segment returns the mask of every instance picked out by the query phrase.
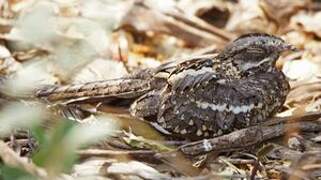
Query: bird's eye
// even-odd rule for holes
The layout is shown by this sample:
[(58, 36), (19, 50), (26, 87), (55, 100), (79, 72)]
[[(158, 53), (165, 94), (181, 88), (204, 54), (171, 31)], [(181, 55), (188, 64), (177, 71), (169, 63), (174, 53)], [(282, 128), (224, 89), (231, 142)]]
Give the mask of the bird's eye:
[(250, 62), (254, 61), (255, 62), (260, 60), (264, 58), (266, 54), (264, 50), (265, 49), (260, 48), (251, 47), (247, 48), (245, 52), (242, 54), (245, 58), (246, 56), (246, 61)]
[(260, 48), (248, 47), (250, 48), (247, 48), (246, 52), (248, 53), (255, 54), (260, 54), (264, 53), (264, 50)]

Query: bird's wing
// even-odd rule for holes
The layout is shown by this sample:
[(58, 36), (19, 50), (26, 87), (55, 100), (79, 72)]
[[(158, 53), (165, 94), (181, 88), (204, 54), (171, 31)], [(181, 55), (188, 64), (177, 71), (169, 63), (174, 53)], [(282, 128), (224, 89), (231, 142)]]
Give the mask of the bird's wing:
[(211, 80), (217, 78), (217, 74), (218, 73), (213, 70), (213, 65), (215, 62), (215, 56), (202, 56), (197, 58), (182, 62), (175, 67), (170, 73), (167, 79), (168, 84), (170, 87), (172, 91), (183, 91), (188, 88), (191, 89), (202, 84), (202, 83), (206, 83)]
[(249, 89), (239, 89), (240, 81), (231, 81), (215, 71), (210, 71), (206, 66), (197, 71), (186, 70), (174, 75), (169, 78), (169, 84), (166, 88), (161, 96), (161, 100), (159, 104), (159, 110), (157, 118), (157, 122), (168, 131), (184, 137), (188, 137), (192, 139), (198, 139), (204, 137), (215, 136), (219, 135), (223, 132), (230, 132), (235, 127), (245, 127), (248, 122), (245, 113), (251, 113), (253, 108), (256, 108), (254, 104), (256, 100), (256, 96), (249, 96), (255, 94), (254, 92), (248, 93)]
[(214, 79), (218, 78), (217, 73), (213, 71), (212, 67), (204, 66), (202, 68), (198, 69), (187, 69), (171, 75), (168, 79), (168, 83), (170, 86), (172, 91), (177, 92), (182, 92), (187, 89), (191, 90), (196, 87), (203, 85)]
[(189, 58), (177, 59), (169, 60), (169, 61), (164, 63), (157, 67), (154, 71), (155, 74), (163, 72), (171, 73), (171, 74), (176, 72), (187, 68), (191, 65), (193, 64), (197, 64), (201, 62), (206, 61), (210, 59), (214, 59), (217, 55), (218, 54), (208, 54), (206, 55), (202, 55), (187, 57)]
[[(220, 113), (216, 113), (215, 108), (224, 110), (225, 102), (223, 98), (221, 99), (216, 98), (224, 95), (224, 91), (228, 90), (228, 86), (222, 86), (219, 81), (223, 79), (218, 72), (213, 71), (212, 66), (203, 66), (198, 69), (190, 68), (171, 75), (168, 79), (168, 84), (164, 89), (160, 97), (159, 110), (157, 116), (157, 123), (168, 131), (178, 135), (188, 136), (190, 139), (199, 138), (204, 135), (204, 137), (213, 136), (214, 133), (217, 133), (217, 130), (224, 126), (229, 127), (230, 121), (222, 121), (215, 122), (216, 114), (221, 115)], [(215, 93), (219, 91), (223, 91), (220, 96)], [(218, 119), (222, 119), (219, 116)]]

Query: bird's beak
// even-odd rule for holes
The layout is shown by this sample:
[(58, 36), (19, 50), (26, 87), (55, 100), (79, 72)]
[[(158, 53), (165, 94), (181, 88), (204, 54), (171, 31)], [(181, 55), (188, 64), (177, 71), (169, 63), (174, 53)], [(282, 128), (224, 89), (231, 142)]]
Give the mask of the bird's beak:
[(286, 44), (283, 48), (283, 51), (291, 51), (295, 52), (299, 51), (299, 49), (295, 47), (296, 46), (290, 44)]

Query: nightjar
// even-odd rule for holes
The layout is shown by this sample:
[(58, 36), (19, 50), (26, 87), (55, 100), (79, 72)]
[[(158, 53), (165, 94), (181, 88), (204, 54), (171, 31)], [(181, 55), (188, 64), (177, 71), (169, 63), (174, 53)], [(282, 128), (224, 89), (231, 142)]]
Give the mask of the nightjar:
[(105, 101), (109, 99), (127, 100), (131, 103), (130, 112), (134, 116), (150, 122), (155, 127), (164, 133), (193, 140), (218, 136), (238, 129), (254, 125), (266, 120), (277, 112), (282, 106), (289, 91), (289, 85), (284, 74), (275, 67), (276, 62), (282, 52), (295, 49), (280, 38), (267, 34), (253, 33), (241, 36), (229, 44), (217, 55), (204, 55), (179, 61), (173, 61), (165, 63), (156, 68), (146, 69), (140, 71), (118, 79), (63, 86), (58, 86), (40, 89), (36, 92), (37, 97), (53, 102), (61, 102), (67, 104)]

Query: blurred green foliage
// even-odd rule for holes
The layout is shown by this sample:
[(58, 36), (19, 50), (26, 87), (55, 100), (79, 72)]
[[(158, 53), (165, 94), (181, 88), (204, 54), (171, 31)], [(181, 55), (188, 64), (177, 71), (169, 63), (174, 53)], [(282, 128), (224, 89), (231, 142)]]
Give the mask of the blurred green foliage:
[(21, 169), (17, 168), (10, 167), (2, 164), (1, 162), (0, 164), (0, 179), (7, 180), (33, 180), (37, 179), (37, 178), (33, 176)]
[(75, 125), (74, 121), (66, 120), (62, 120), (53, 127), (47, 133), (42, 127), (38, 126), (32, 129), (32, 133), (34, 137), (38, 140), (39, 144), (39, 151), (35, 152), (32, 159), (35, 164), (48, 170), (49, 174), (59, 174), (60, 172), (64, 172), (69, 171), (77, 158), (73, 148), (68, 148), (68, 144), (65, 144), (64, 140), (68, 135), (72, 129)]

